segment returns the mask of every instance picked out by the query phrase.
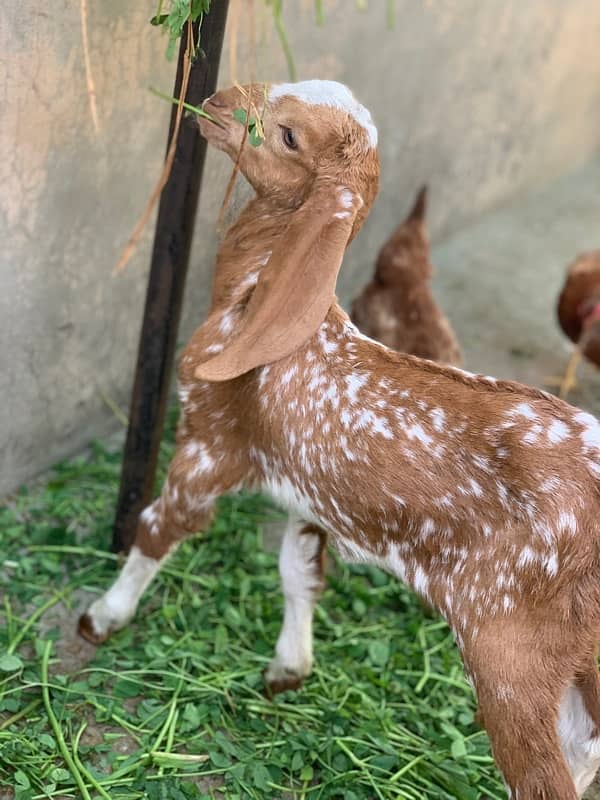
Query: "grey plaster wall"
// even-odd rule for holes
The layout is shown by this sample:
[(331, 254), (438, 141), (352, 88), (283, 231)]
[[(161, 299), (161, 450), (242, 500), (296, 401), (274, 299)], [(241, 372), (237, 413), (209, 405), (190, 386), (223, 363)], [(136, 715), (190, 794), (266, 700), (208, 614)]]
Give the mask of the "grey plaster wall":
[[(7, 0), (0, 21), (0, 236), (0, 495), (117, 424), (106, 404), (107, 397), (126, 410), (143, 302), (152, 229), (151, 225), (125, 273), (115, 278), (110, 273), (157, 177), (164, 152), (168, 108), (146, 91), (150, 84), (171, 92), (173, 67), (164, 60), (165, 40), (147, 22), (154, 3), (87, 2), (90, 65), (95, 83), (98, 125), (94, 127), (86, 85), (79, 3), (55, 0), (50, 13), (31, 0)], [(387, 28), (384, 0), (371, 0), (368, 13), (357, 11), (353, 0), (325, 0), (326, 23), (321, 29), (314, 24), (312, 0), (286, 0), (286, 23), (300, 78), (325, 77), (345, 81), (372, 111), (380, 131), (383, 174), (381, 194), (367, 225), (349, 252), (339, 289), (345, 300), (370, 267), (374, 254), (421, 181), (427, 180), (433, 189), (432, 230), (437, 240), (460, 229), (486, 211), (578, 167), (598, 150), (600, 125), (600, 3), (591, 0), (396, 0), (394, 29)], [(181, 340), (202, 320), (217, 238), (215, 222), (231, 167), (223, 155), (210, 154), (199, 213)], [(266, 7), (256, 0), (256, 77), (286, 80), (286, 66)], [(236, 78), (248, 80), (252, 63), (247, 0), (231, 2), (240, 9)], [(232, 63), (226, 48), (220, 81), (229, 83)], [(232, 203), (235, 210), (248, 192), (241, 184)]]

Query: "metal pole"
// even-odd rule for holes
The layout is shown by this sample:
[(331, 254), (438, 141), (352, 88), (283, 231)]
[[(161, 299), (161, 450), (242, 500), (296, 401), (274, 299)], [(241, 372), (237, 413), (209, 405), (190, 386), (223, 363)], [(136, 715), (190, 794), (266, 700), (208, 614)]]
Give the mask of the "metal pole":
[[(137, 362), (134, 386), (131, 399), (129, 421), (113, 535), (112, 547), (115, 552), (128, 551), (133, 541), (139, 514), (151, 499), (165, 414), (198, 199), (206, 153), (206, 141), (200, 136), (196, 125), (187, 124), (183, 121), (179, 134), (176, 152), (170, 176), (161, 194)], [(202, 21), (200, 52), (191, 69), (186, 101), (197, 106), (215, 91), (229, 0), (212, 0), (210, 11)], [(185, 29), (181, 38), (174, 96), (179, 98), (187, 36)], [(174, 132), (176, 106), (172, 109), (168, 143)], [(198, 23), (194, 23), (194, 37), (197, 42)]]

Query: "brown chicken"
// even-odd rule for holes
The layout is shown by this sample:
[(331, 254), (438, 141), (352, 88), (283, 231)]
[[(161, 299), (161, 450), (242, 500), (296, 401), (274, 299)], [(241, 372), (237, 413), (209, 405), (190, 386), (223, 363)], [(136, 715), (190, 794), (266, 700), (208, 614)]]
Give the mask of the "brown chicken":
[(563, 399), (576, 385), (576, 372), (578, 364), (583, 357), (600, 367), (600, 249), (580, 255), (568, 268), (566, 281), (559, 298), (557, 312), (560, 325), (565, 334), (575, 343), (576, 347), (570, 359), (564, 376), (560, 382), (559, 394)]
[(430, 282), (433, 270), (429, 257), (430, 250), (425, 221), (427, 198), (427, 187), (423, 186), (418, 193), (413, 207), (408, 216), (396, 229), (379, 253), (374, 277), (352, 304), (351, 319), (363, 333), (395, 350), (444, 363), (460, 366), (462, 362), (460, 348), (449, 322), (433, 298)]

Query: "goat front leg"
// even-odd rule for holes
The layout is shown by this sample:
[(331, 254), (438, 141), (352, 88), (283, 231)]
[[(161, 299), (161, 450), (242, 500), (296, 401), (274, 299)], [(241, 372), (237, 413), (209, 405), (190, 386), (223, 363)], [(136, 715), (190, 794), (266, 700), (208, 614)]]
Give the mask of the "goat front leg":
[(326, 535), (319, 527), (290, 518), (283, 538), (279, 559), (279, 568), (285, 603), (283, 624), (276, 646), (276, 653), (265, 673), (265, 678), (267, 693), (272, 696), (281, 691), (299, 688), (303, 681), (311, 672), (313, 659), (312, 626), (314, 608), (324, 585), (324, 562)]
[(164, 559), (146, 556), (137, 544), (134, 544), (118, 577), (111, 587), (80, 616), (78, 624), (78, 632), (83, 638), (96, 645), (103, 643), (114, 632), (124, 627), (135, 614), (140, 598), (159, 570)]
[(94, 644), (101, 644), (115, 631), (124, 627), (135, 614), (140, 598), (170, 554), (184, 538), (207, 528), (210, 522), (216, 498), (238, 485), (245, 477), (239, 456), (235, 464), (230, 463), (220, 468), (219, 460), (204, 443), (190, 441), (179, 446), (170, 465), (168, 475), (160, 497), (144, 510), (140, 517), (133, 546), (116, 581), (80, 618), (78, 628), (80, 634)]

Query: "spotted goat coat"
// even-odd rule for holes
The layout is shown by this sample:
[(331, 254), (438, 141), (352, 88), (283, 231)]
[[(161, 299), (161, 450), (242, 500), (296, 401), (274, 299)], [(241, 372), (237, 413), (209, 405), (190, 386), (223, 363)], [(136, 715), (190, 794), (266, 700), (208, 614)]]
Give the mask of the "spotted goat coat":
[[(323, 581), (322, 557), (326, 539), (348, 560), (378, 565), (406, 583), (442, 614), (453, 630), (479, 703), (479, 719), (487, 730), (510, 796), (518, 800), (576, 800), (591, 781), (600, 761), (600, 698), (596, 653), (600, 632), (600, 427), (594, 418), (540, 391), (402, 355), (360, 334), (332, 296), (343, 248), (362, 222), (374, 195), (375, 145), (369, 119), (344, 87), (317, 81), (265, 90), (265, 143), (255, 150), (244, 147), (245, 131), (233, 133), (232, 109), (244, 103), (234, 88), (218, 94), (206, 105), (226, 129), (203, 122), (201, 132), (238, 161), (258, 193), (226, 235), (219, 252), (210, 314), (186, 347), (178, 369), (181, 410), (176, 452), (160, 497), (142, 513), (134, 545), (117, 581), (80, 619), (80, 632), (98, 643), (133, 617), (140, 596), (178, 541), (208, 525), (216, 497), (248, 484), (267, 491), (291, 512), (279, 560), (285, 603), (283, 627), (265, 679), (272, 692), (298, 686), (312, 669), (312, 611)], [(294, 266), (292, 292), (280, 287), (291, 280), (286, 262), (297, 252), (305, 254)], [(285, 161), (280, 138), (282, 128), (285, 146), (300, 139)], [(333, 187), (328, 181), (337, 160), (344, 161)], [(362, 152), (359, 173), (353, 172), (359, 142)], [(317, 195), (319, 215), (307, 216)]]

